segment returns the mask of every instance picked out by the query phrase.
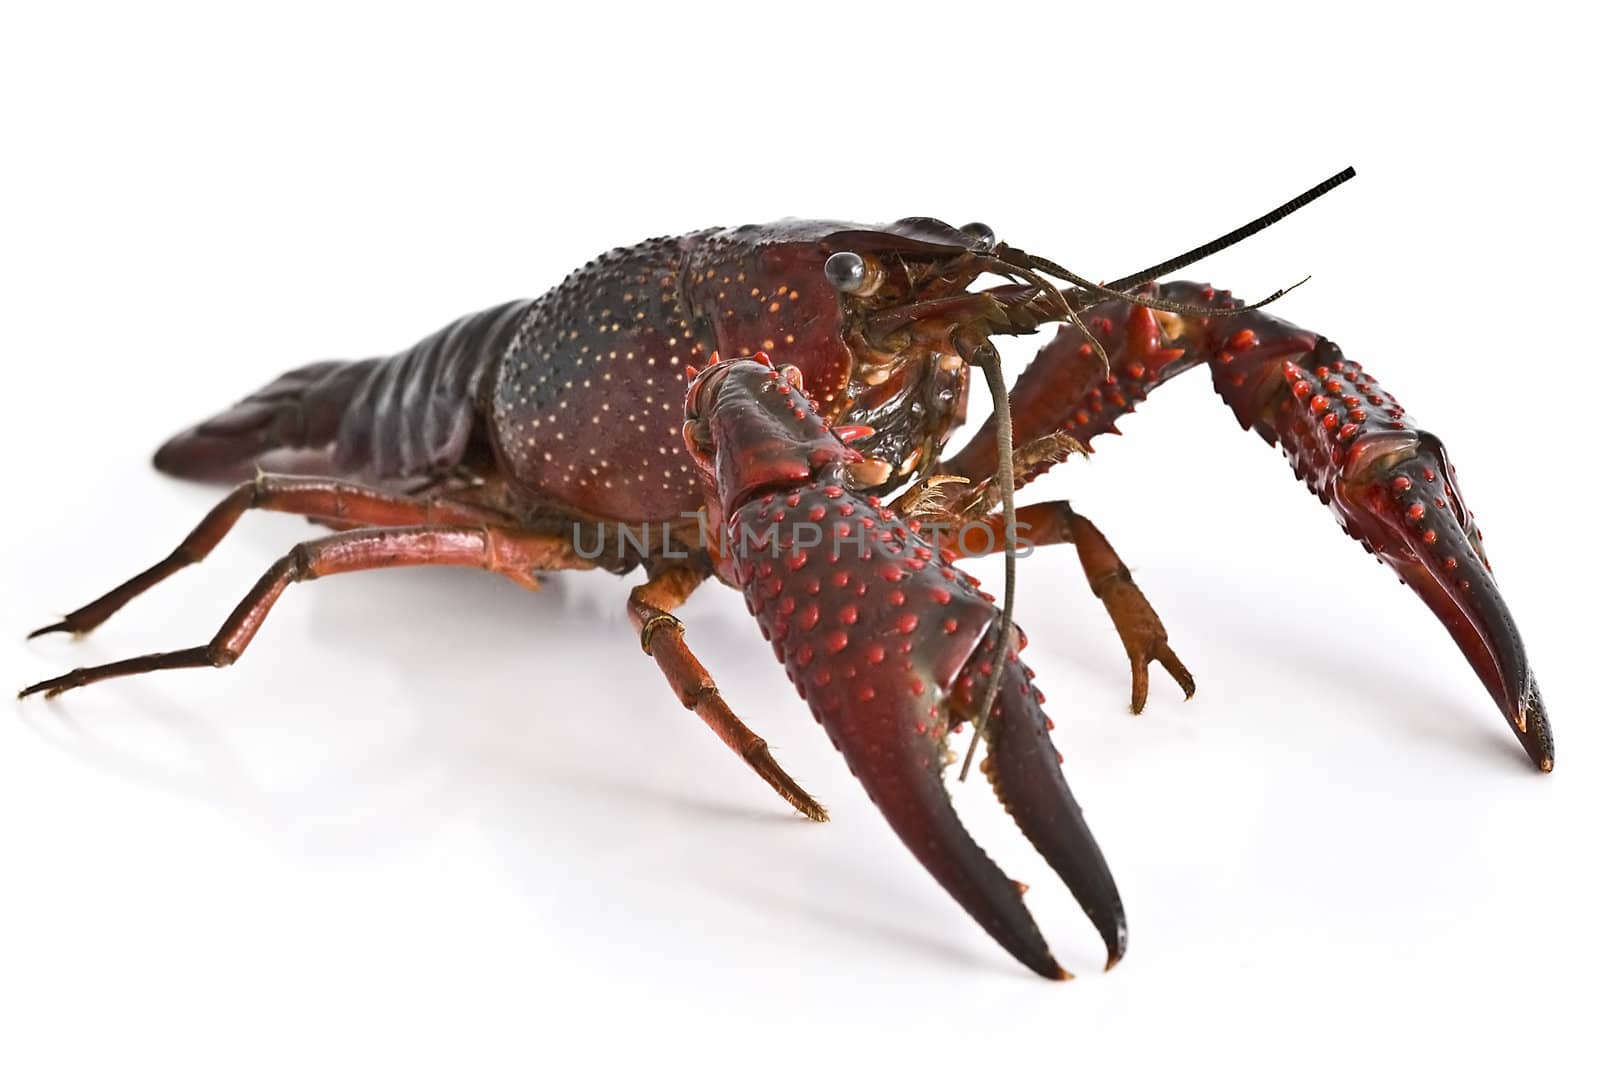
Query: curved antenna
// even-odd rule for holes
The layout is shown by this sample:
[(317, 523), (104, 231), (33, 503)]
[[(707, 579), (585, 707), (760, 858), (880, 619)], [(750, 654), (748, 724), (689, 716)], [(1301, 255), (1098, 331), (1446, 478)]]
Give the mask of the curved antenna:
[(1001, 371), (999, 354), (986, 338), (968, 358), (968, 362), (982, 368), (994, 401), (999, 457), (996, 475), (1001, 487), (1005, 558), (1004, 595), (992, 668), (976, 713), (973, 736), (957, 779), (965, 781), (970, 770), (979, 740), (982, 736), (999, 693), (1003, 665), (1010, 648), (1015, 603), (1017, 542), (1016, 538), (1015, 481), (1012, 456), (1014, 447), (1008, 397)]
[[(1004, 596), (998, 630), (994, 669), (987, 681), (976, 712), (973, 737), (960, 770), (959, 779), (965, 782), (999, 690), (1001, 661), (1008, 651), (1014, 616), (1016, 576), (1015, 500), (1015, 476), (1012, 466), (1013, 445), (1008, 396), (1001, 373), (999, 355), (987, 338), (973, 348), (957, 344), (965, 360), (983, 371), (995, 403), (998, 461), (996, 477), (1000, 484), (1005, 541)], [(1355, 176), (1353, 166), (1346, 169), (1244, 226), (1179, 256), (1145, 270), (1104, 285), (1096, 284), (1046, 260), (1025, 254), (1032, 263), (1026, 266), (1003, 258), (979, 257), (993, 266), (997, 261), (1032, 282), (1042, 293), (1054, 295), (1076, 325), (1083, 329), (1109, 368), (1109, 360), (1092, 333), (1085, 330), (1073, 307), (1058, 290), (1030, 268), (1037, 266), (1086, 290), (1152, 308), (1172, 307), (1174, 311), (1188, 311), (1188, 306), (1121, 293), (1214, 253), (1261, 231)], [(1297, 283), (1237, 312), (1268, 304), (1301, 284)]]
[(1138, 286), (1180, 269), (1241, 241), (1277, 222), (1353, 178), (1356, 173), (1352, 166), (1347, 168), (1258, 218), (1220, 237), (1166, 261), (1104, 285), (1106, 289), (1119, 291)]

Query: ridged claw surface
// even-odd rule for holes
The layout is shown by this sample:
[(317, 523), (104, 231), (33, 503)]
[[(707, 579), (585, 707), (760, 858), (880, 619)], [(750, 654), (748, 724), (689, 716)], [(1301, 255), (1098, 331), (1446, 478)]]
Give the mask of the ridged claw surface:
[[(1441, 620), (1493, 698), (1535, 765), (1548, 772), (1554, 759), (1551, 729), (1519, 635), (1493, 576), (1478, 533), (1440, 439), (1416, 425), (1392, 396), (1327, 338), (1258, 310), (1223, 317), (1154, 311), (1124, 302), (1108, 302), (1086, 309), (1081, 317), (1108, 354), (1110, 376), (1082, 330), (1064, 325), (1020, 376), (1010, 396), (1017, 437), (1023, 441), (1064, 430), (1089, 447), (1160, 385), (1191, 368), (1208, 365), (1216, 388), (1243, 426), (1282, 448), (1300, 478), (1335, 513), (1345, 530), (1393, 568)], [(994, 471), (995, 443), (991, 421), (968, 445), (941, 465), (940, 472), (977, 480)], [(1220, 310), (1238, 307), (1228, 293), (1200, 283), (1174, 282), (1142, 289), (1149, 297)], [(1019, 483), (1038, 473), (1021, 469)]]
[[(799, 691), (896, 833), (942, 886), (1014, 957), (1044, 977), (1065, 978), (1022, 902), (1018, 886), (992, 862), (960, 823), (943, 784), (951, 726), (973, 718), (972, 703), (995, 666), (999, 613), (988, 597), (895, 514), (850, 487), (849, 466), (860, 458), (828, 429), (790, 379), (758, 361), (736, 361), (707, 372), (690, 391), (690, 440), (708, 439), (701, 459), (726, 518), (726, 566)], [(1106, 941), (1108, 963), (1115, 963), (1125, 947), (1126, 925), (1114, 881), (1063, 778), (1036, 691), (1014, 652), (999, 659), (1002, 692), (989, 728), (989, 778), (1024, 833), (1069, 886)]]
[(1213, 380), (1242, 423), (1281, 446), (1299, 476), (1335, 514), (1346, 531), (1394, 569), (1440, 619), (1498, 705), (1530, 759), (1544, 772), (1554, 768), (1553, 737), (1519, 632), (1492, 573), (1477, 526), (1462, 497), (1453, 467), (1439, 438), (1419, 427), (1392, 395), (1329, 340), (1263, 314), (1246, 314), (1244, 324), (1221, 318), (1191, 328), (1211, 339)]

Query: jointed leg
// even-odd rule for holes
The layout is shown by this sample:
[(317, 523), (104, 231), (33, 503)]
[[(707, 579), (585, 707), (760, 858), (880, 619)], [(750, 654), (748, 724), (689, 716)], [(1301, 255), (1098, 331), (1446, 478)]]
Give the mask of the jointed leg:
[[(1141, 713), (1147, 700), (1149, 684), (1148, 667), (1153, 660), (1159, 662), (1182, 688), (1187, 699), (1196, 691), (1193, 677), (1168, 645), (1165, 627), (1132, 578), (1130, 572), (1097, 527), (1062, 500), (1025, 506), (1018, 510), (1018, 538), (1034, 546), (1074, 543), (1092, 592), (1101, 599), (1116, 628), (1130, 660), (1132, 672), (1131, 711)], [(949, 550), (966, 557), (981, 556), (1002, 548), (1003, 520), (994, 514), (971, 526), (952, 528), (944, 542)]]
[(484, 527), (431, 525), (427, 526), (369, 529), (342, 533), (300, 544), (268, 569), (207, 645), (166, 653), (152, 654), (94, 667), (81, 668), (23, 689), (18, 698), (41, 692), (48, 697), (98, 681), (166, 669), (232, 665), (246, 649), (280, 595), (291, 582), (368, 569), (426, 565), (476, 566), (528, 584), (537, 570), (593, 568), (593, 563), (578, 556), (566, 539)]
[(695, 712), (714, 732), (789, 803), (812, 821), (827, 821), (827, 811), (801, 788), (773, 758), (766, 742), (743, 723), (724, 702), (711, 675), (690, 651), (683, 637), (683, 624), (670, 612), (683, 604), (706, 577), (704, 573), (687, 568), (669, 568), (632, 590), (628, 603), (629, 615), (645, 652), (653, 658), (686, 708)]
[(34, 631), (29, 638), (52, 632), (88, 633), (138, 595), (187, 566), (201, 561), (217, 546), (247, 509), (261, 509), (298, 514), (335, 523), (337, 527), (367, 526), (376, 527), (436, 524), (471, 525), (504, 523), (506, 518), (488, 511), (443, 500), (428, 500), (384, 492), (336, 480), (264, 474), (230, 492), (165, 559), (57, 622)]
[(1148, 665), (1157, 660), (1181, 687), (1187, 700), (1195, 693), (1195, 683), (1191, 674), (1168, 645), (1166, 631), (1158, 616), (1133, 580), (1129, 571), (1097, 527), (1062, 502), (1061, 509), (1066, 515), (1066, 524), (1092, 592), (1103, 602), (1123, 642), (1132, 670), (1131, 710), (1137, 714), (1144, 709), (1149, 689)]

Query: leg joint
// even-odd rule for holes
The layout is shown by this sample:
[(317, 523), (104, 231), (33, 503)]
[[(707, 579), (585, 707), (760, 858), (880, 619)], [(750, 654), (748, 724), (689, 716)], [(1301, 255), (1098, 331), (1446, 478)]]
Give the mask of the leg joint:
[(707, 680), (699, 683), (691, 690), (686, 689), (681, 697), (685, 706), (691, 709), (696, 709), (704, 700), (720, 698), (720, 691), (714, 682)]
[[(682, 622), (671, 614), (658, 611), (645, 621), (640, 630), (640, 639), (642, 649), (647, 655), (651, 653), (650, 646), (656, 629), (664, 627), (669, 628), (681, 634), (684, 629)], [(715, 691), (714, 685), (710, 690)]]
[(740, 749), (741, 756), (749, 763), (754, 764), (770, 755), (770, 749), (766, 741), (758, 735), (751, 733), (750, 737), (745, 741)]
[(308, 544), (300, 543), (295, 546), (286, 557), (291, 581), (300, 581), (306, 579), (314, 578), (314, 558)]

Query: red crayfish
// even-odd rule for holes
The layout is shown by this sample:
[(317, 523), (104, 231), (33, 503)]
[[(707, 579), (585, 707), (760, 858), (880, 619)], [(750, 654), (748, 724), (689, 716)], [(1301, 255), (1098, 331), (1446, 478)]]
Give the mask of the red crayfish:
[[(547, 295), (469, 315), (394, 357), (315, 363), (291, 372), (159, 448), (156, 468), (179, 477), (238, 484), (167, 558), (41, 632), (87, 633), (144, 590), (205, 557), (250, 508), (300, 514), (337, 531), (296, 546), (267, 571), (206, 645), (75, 670), (22, 691), (49, 695), (114, 677), (170, 668), (230, 665), (242, 654), (289, 583), (360, 569), (446, 564), (482, 567), (537, 589), (540, 573), (565, 569), (645, 570), (627, 605), (638, 638), (680, 699), (800, 813), (820, 821), (827, 816), (726, 704), (671, 613), (712, 575), (740, 589), (791, 678), (892, 827), (935, 878), (1011, 954), (1044, 977), (1064, 977), (1011, 882), (965, 832), (942, 785), (949, 734), (970, 721), (989, 749), (983, 768), (1023, 832), (1070, 888), (1106, 942), (1109, 966), (1124, 953), (1127, 929), (1117, 889), (1063, 777), (1009, 608), (1000, 606), (954, 566), (959, 556), (1006, 550), (1009, 564), (1024, 525), (1032, 544), (1071, 543), (1123, 641), (1132, 666), (1132, 709), (1143, 709), (1152, 661), (1192, 694), (1194, 684), (1155, 613), (1104, 536), (1063, 500), (1015, 508), (1011, 492), (1105, 432), (1160, 384), (1202, 363), (1241, 425), (1279, 447), (1352, 536), (1393, 567), (1441, 619), (1539, 769), (1553, 767), (1551, 732), (1528, 662), (1441, 444), (1334, 343), (1203, 285), (1155, 280), (1291, 212), (1354, 173), (1347, 171), (1229, 236), (1138, 274), (1100, 286), (998, 239), (989, 228), (914, 217), (878, 228), (812, 220), (703, 231), (613, 251), (575, 272)], [(1059, 329), (964, 448), (944, 451), (964, 417), (972, 368), (1000, 392), (993, 336), (1031, 333), (1052, 322)], [(972, 290), (984, 274), (1004, 281)]]

